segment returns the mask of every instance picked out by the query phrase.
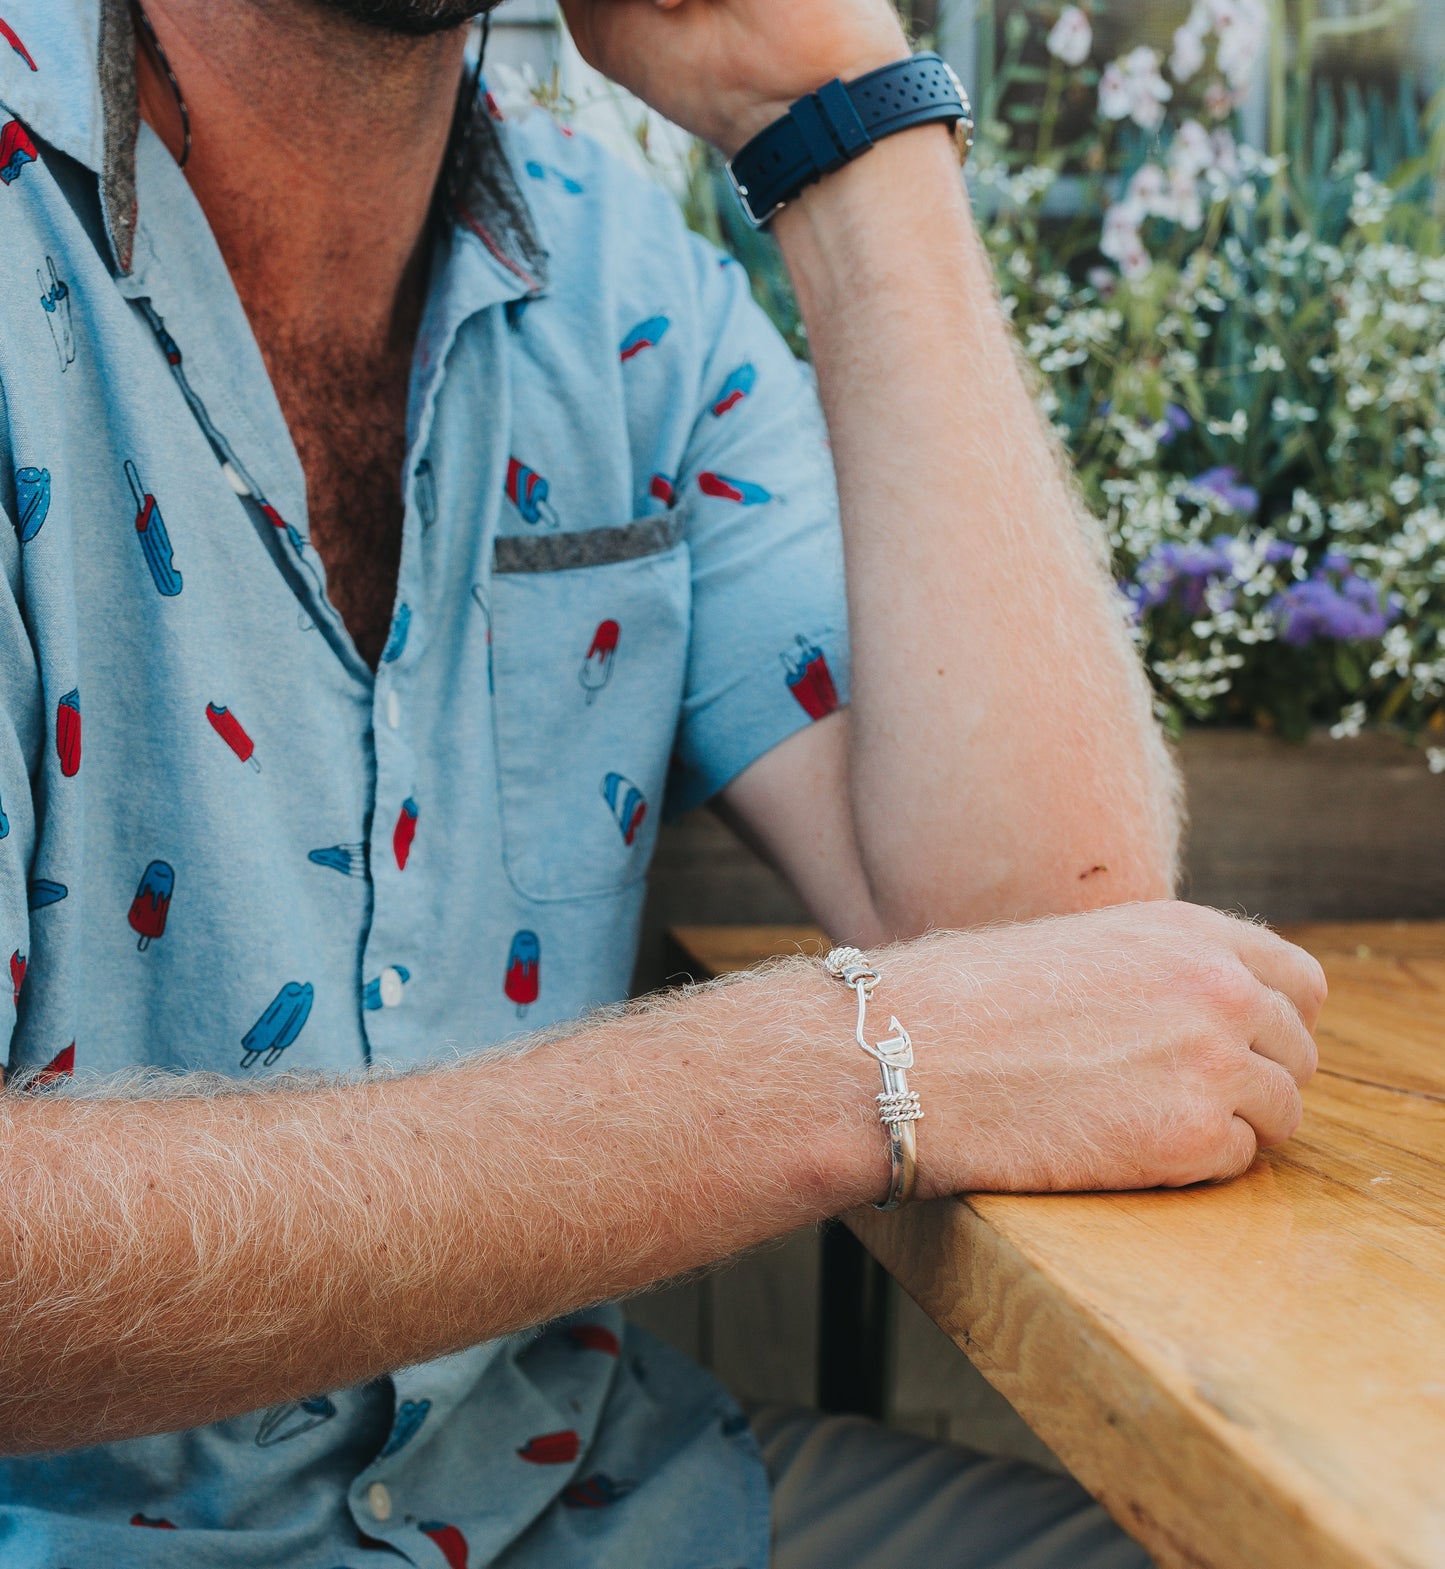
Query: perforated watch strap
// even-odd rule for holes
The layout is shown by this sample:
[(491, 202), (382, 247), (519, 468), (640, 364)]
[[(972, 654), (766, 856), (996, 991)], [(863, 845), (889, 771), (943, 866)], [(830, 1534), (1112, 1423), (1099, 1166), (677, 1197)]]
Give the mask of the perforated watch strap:
[(836, 79), (793, 104), (788, 113), (746, 144), (728, 164), (728, 171), (748, 219), (760, 226), (808, 184), (859, 156), (879, 139), (924, 123), (969, 121), (969, 105), (955, 74), (936, 53), (926, 52), (868, 73), (848, 84)]

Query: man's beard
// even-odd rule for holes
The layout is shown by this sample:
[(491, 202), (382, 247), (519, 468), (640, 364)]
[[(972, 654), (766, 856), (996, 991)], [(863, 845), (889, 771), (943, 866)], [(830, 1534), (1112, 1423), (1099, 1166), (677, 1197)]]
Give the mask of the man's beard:
[(417, 37), (426, 36), (453, 29), (486, 11), (493, 10), (500, 0), (322, 0), (328, 7), (349, 17), (388, 32)]

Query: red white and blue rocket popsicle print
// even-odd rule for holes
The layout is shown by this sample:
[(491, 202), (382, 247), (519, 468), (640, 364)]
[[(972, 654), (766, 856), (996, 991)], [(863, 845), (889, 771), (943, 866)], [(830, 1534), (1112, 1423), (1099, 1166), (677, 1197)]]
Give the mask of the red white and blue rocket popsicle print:
[(504, 981), (504, 993), (516, 1006), (519, 1018), (524, 1017), (528, 1007), (537, 1000), (540, 990), (540, 942), (535, 932), (523, 929), (515, 933), (510, 945)]
[(586, 702), (591, 705), (600, 691), (609, 684), (617, 652), (620, 630), (618, 622), (608, 619), (599, 623), (579, 672), (579, 680), (586, 693)]
[(130, 908), (128, 919), (131, 928), (139, 934), (138, 948), (144, 952), (152, 941), (160, 939), (164, 935), (175, 882), (174, 870), (170, 864), (160, 860), (153, 860), (145, 868)]
[(27, 969), (27, 958), (18, 949), (13, 952), (9, 962), (9, 966), (14, 1006), (18, 1010), (21, 992)]
[(135, 523), (136, 532), (155, 586), (162, 596), (171, 597), (180, 594), (183, 585), (181, 575), (174, 566), (172, 547), (164, 521), (153, 495), (145, 491), (134, 463), (127, 459), (124, 468), (137, 508)]
[(548, 500), (550, 489), (547, 479), (515, 457), (510, 457), (505, 487), (508, 498), (528, 524), (544, 523), (549, 527), (559, 527), (560, 519)]
[(610, 771), (604, 778), (601, 789), (602, 797), (615, 818), (626, 845), (631, 847), (646, 816), (647, 802), (640, 788), (622, 774)]
[(782, 654), (789, 691), (813, 720), (821, 719), (840, 707), (834, 680), (822, 650), (800, 634), (796, 640), (798, 646), (796, 652)]
[(248, 763), (255, 771), (260, 772), (260, 763), (254, 756), (254, 741), (226, 706), (212, 702), (207, 704), (206, 717), (213, 729), (243, 763)]
[(62, 775), (67, 778), (74, 777), (80, 768), (82, 747), (80, 703), (78, 689), (72, 689), (59, 699), (56, 712), (55, 744)]
[(27, 49), (13, 29), (4, 19), (0, 17), (0, 36), (24, 62), (32, 72), (38, 72), (38, 67)]
[(751, 394), (756, 384), (756, 369), (751, 363), (745, 363), (730, 374), (711, 405), (711, 414), (716, 417), (721, 417), (735, 408)]
[(629, 331), (619, 346), (620, 359), (624, 363), (628, 362), (661, 343), (671, 324), (667, 316), (659, 314), (646, 319)]
[(761, 505), (774, 499), (771, 493), (759, 484), (710, 471), (704, 471), (698, 475), (698, 486), (704, 495), (744, 506)]
[(409, 797), (402, 803), (395, 826), (393, 836), (393, 850), (398, 869), (404, 871), (410, 855), (416, 831), (419, 809), (415, 800)]
[(243, 1038), (242, 1068), (249, 1068), (264, 1053), (264, 1066), (271, 1066), (299, 1036), (309, 1017), (314, 999), (314, 987), (309, 983), (288, 982), (283, 986), (261, 1016)]
[(34, 143), (20, 120), (11, 119), (0, 126), (0, 184), (9, 185), (18, 179), (26, 166), (36, 161), (38, 154)]

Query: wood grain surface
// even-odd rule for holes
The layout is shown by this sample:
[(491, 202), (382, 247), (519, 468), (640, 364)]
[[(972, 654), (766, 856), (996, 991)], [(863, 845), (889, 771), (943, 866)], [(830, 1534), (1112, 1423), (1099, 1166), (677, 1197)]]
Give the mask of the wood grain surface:
[[(849, 1218), (859, 1235), (1124, 1526), (1166, 1565), (1207, 1569), (1441, 1569), (1445, 1564), (1445, 923), (1297, 927), (1288, 934), (1322, 958), (1332, 985), (1320, 1032), (1322, 1070), (1306, 1093), (1306, 1121), (1297, 1137), (1232, 1184), (1174, 1192), (1045, 1196), (986, 1195)], [(740, 968), (772, 952), (804, 950), (818, 935), (805, 928), (676, 931), (698, 974)]]

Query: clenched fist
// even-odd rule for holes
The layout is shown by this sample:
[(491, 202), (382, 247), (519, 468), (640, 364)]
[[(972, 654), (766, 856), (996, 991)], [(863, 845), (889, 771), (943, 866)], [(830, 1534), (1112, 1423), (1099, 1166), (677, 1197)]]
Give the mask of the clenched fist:
[(916, 1048), (916, 1068), (910, 1076), (927, 1112), (918, 1129), (920, 1196), (987, 1190), (1037, 1191), (1179, 1185), (1237, 1175), (1249, 1166), (1259, 1147), (1279, 1144), (1292, 1135), (1301, 1117), (1300, 1088), (1315, 1071), (1317, 1056), (1312, 1034), (1327, 988), (1315, 959), (1262, 927), (1183, 903), (1146, 903), (974, 932), (941, 934), (895, 949), (881, 960), (888, 1006), (905, 1018)]
[(836, 76), (846, 80), (908, 55), (910, 49), (890, 0), (562, 0), (565, 17), (583, 57), (668, 118), (731, 154), (758, 131), (785, 112), (790, 103)]

